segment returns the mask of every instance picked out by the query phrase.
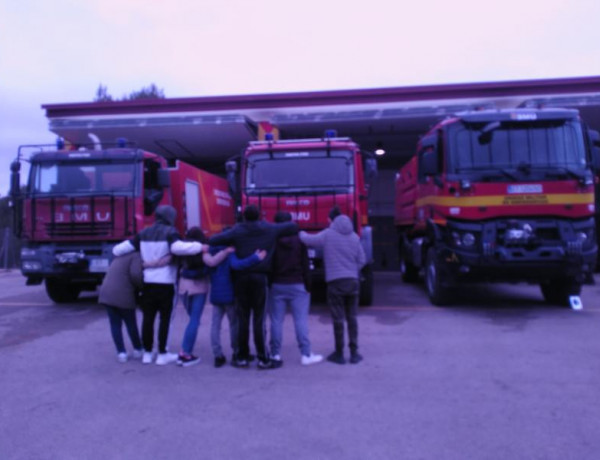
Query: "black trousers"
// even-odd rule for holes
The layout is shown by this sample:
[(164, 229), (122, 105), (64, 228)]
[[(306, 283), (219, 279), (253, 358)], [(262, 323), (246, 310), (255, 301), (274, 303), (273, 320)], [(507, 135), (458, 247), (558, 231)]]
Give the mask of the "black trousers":
[(349, 347), (351, 351), (357, 351), (358, 347), (358, 325), (357, 318), (359, 294), (359, 283), (357, 279), (348, 278), (350, 279), (339, 279), (331, 281), (327, 283), (327, 297), (333, 323), (335, 346), (336, 352), (343, 352), (344, 344), (344, 319), (347, 323), (349, 342)]
[(142, 293), (141, 304), (143, 313), (142, 328), (142, 343), (146, 352), (151, 352), (153, 348), (154, 336), (154, 325), (157, 314), (159, 314), (158, 347), (159, 353), (165, 353), (166, 350), (174, 298), (174, 284), (166, 284), (144, 283)]
[(239, 322), (238, 325), (238, 335), (239, 359), (248, 359), (250, 353), (249, 348), (250, 322), (250, 318), (252, 315), (253, 332), (254, 342), (258, 359), (263, 362), (268, 360), (268, 352), (266, 348), (265, 331), (267, 276), (259, 273), (245, 273), (238, 275), (235, 283), (236, 307)]

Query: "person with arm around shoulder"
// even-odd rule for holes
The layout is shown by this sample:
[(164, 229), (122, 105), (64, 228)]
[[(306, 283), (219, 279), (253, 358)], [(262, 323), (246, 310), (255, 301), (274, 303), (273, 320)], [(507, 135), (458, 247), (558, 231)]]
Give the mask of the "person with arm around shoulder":
[(109, 320), (111, 334), (117, 353), (117, 360), (124, 363), (130, 358), (126, 350), (123, 338), (122, 327), (124, 323), (133, 347), (131, 357), (138, 359), (142, 358), (143, 348), (138, 329), (136, 316), (137, 292), (142, 286), (142, 261), (138, 252), (134, 252), (114, 258), (110, 265), (99, 290), (98, 302), (105, 307)]
[[(210, 271), (210, 301), (213, 306), (211, 328), (211, 346), (214, 357), (214, 367), (219, 368), (226, 364), (227, 360), (223, 352), (220, 340), (222, 319), (226, 314), (229, 324), (230, 341), (232, 352), (232, 364), (236, 361), (239, 352), (238, 345), (238, 321), (235, 306), (235, 300), (232, 270), (236, 271), (247, 269), (263, 260), (266, 256), (266, 251), (258, 250), (249, 257), (239, 259), (235, 254), (235, 250), (231, 247), (230, 253), (224, 260)], [(211, 247), (210, 252), (215, 254), (226, 248), (222, 247)]]
[(174, 264), (155, 266), (151, 263), (171, 255), (185, 256), (199, 254), (202, 250), (202, 244), (198, 242), (183, 242), (174, 225), (177, 211), (170, 205), (160, 205), (155, 212), (155, 223), (141, 231), (130, 240), (126, 240), (116, 245), (113, 249), (113, 255), (119, 256), (132, 252), (139, 251), (144, 266), (143, 271), (143, 282), (141, 304), (143, 313), (142, 328), (142, 340), (144, 351), (142, 361), (145, 365), (153, 362), (155, 356), (153, 352), (154, 340), (154, 325), (157, 315), (159, 316), (157, 365), (164, 365), (177, 361), (177, 353), (170, 353), (167, 348), (171, 317), (173, 306), (177, 268)]
[(359, 272), (366, 263), (366, 257), (358, 235), (354, 231), (351, 219), (340, 212), (339, 208), (333, 207), (329, 214), (330, 227), (316, 234), (311, 234), (301, 231), (298, 236), (307, 246), (322, 249), (323, 254), (327, 287), (327, 300), (332, 317), (335, 349), (326, 359), (337, 364), (345, 364), (346, 360), (344, 356), (344, 323), (347, 324), (350, 353), (350, 362), (356, 364), (364, 358), (358, 351), (358, 323), (357, 319), (359, 295)]

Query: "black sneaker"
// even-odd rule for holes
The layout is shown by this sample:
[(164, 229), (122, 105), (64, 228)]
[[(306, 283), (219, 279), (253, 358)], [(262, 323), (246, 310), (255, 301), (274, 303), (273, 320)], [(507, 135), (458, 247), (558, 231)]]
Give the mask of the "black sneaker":
[(265, 361), (259, 360), (258, 360), (257, 364), (257, 368), (260, 370), (274, 369), (273, 362), (270, 360)]
[(177, 364), (180, 366), (187, 367), (196, 364), (200, 362), (200, 358), (194, 355), (182, 355), (180, 354), (177, 359)]
[(233, 367), (240, 368), (247, 368), (249, 365), (248, 361), (244, 359), (238, 358), (234, 358), (236, 359), (232, 359), (231, 364)]
[(280, 368), (283, 366), (283, 362), (281, 359), (277, 359), (271, 358), (271, 368), (275, 369)]
[(345, 364), (346, 362), (345, 357), (344, 359), (343, 353), (339, 352), (334, 352), (327, 356), (327, 360), (334, 363), (339, 364)]
[(214, 366), (215, 368), (219, 368), (226, 364), (226, 360), (225, 356), (222, 355), (220, 356), (215, 357), (214, 362)]
[(351, 352), (350, 363), (355, 364), (356, 364), (363, 360), (363, 357), (358, 352), (354, 351), (355, 352)]

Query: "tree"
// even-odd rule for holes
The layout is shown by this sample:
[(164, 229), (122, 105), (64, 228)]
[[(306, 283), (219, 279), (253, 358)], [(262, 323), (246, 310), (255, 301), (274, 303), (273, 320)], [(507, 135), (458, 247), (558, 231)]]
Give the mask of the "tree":
[(124, 97), (123, 100), (128, 100), (151, 99), (161, 99), (165, 98), (164, 91), (163, 89), (159, 89), (153, 82), (150, 86), (144, 87), (138, 91), (134, 91), (130, 93), (129, 97)]
[(96, 91), (96, 95), (94, 99), (94, 102), (109, 102), (113, 101), (112, 95), (108, 94), (107, 87), (100, 84), (97, 89)]
[(153, 83), (147, 87), (143, 87), (139, 90), (131, 92), (128, 96), (124, 95), (121, 99), (115, 99), (108, 93), (107, 86), (100, 84), (96, 91), (94, 102), (109, 102), (121, 100), (122, 101), (148, 99), (164, 99), (165, 97), (163, 89), (159, 88)]

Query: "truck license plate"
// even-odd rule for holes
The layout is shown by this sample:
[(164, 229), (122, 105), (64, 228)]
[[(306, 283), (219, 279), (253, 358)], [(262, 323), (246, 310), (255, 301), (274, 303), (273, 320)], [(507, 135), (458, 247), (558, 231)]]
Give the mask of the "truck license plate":
[(91, 259), (89, 268), (90, 272), (106, 272), (108, 269), (109, 264), (109, 260), (107, 259)]

